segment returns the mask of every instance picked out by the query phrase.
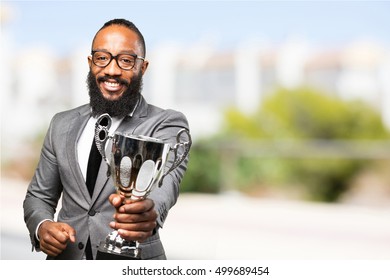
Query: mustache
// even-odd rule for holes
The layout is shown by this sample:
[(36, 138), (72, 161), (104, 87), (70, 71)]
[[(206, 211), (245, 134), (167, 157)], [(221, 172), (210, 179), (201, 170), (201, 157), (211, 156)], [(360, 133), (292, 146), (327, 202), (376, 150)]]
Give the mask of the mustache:
[(130, 86), (129, 82), (125, 80), (118, 77), (110, 76), (100, 76), (102, 77), (98, 77), (97, 80), (99, 82), (105, 82), (111, 80), (115, 80), (117, 83), (122, 84), (128, 87)]

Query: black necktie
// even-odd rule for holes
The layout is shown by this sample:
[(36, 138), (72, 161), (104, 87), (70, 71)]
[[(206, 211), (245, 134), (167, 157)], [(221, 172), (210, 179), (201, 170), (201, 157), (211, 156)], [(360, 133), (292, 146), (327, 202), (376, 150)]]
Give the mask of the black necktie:
[[(102, 158), (102, 157), (96, 146), (95, 140), (94, 138), (92, 143), (88, 162), (86, 179), (86, 183), (90, 196), (92, 197), (93, 192), (97, 177), (101, 162)], [(88, 260), (93, 260), (90, 237), (88, 239), (85, 252), (87, 261)]]
[(95, 141), (94, 139), (91, 146), (91, 149), (88, 162), (86, 180), (86, 184), (90, 195), (92, 196), (98, 173), (102, 159), (102, 157), (96, 146)]

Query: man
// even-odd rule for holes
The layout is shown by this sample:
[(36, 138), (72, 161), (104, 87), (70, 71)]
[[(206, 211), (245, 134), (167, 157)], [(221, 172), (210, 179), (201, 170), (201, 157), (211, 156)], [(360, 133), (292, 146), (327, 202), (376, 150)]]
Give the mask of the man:
[[(116, 194), (111, 178), (106, 177), (107, 164), (101, 164), (95, 183), (85, 184), (92, 179), (88, 170), (89, 158), (96, 120), (102, 113), (108, 113), (113, 120), (110, 132), (119, 131), (131, 134), (143, 135), (157, 138), (169, 143), (176, 143), (176, 135), (179, 130), (188, 128), (187, 120), (182, 113), (171, 110), (164, 110), (147, 103), (141, 94), (143, 76), (148, 66), (145, 56), (146, 50), (143, 36), (134, 24), (124, 19), (116, 19), (106, 22), (95, 36), (92, 43), (92, 51), (88, 59), (90, 70), (87, 81), (90, 98), (90, 103), (68, 111), (56, 114), (53, 118), (44, 141), (39, 163), (27, 191), (23, 205), (26, 225), (29, 231), (33, 247), (46, 253), (49, 259), (95, 259), (98, 245), (113, 229), (118, 230), (119, 235), (126, 240), (139, 241), (143, 259), (167, 259), (157, 231), (163, 226), (169, 209), (175, 204), (178, 196), (180, 182), (186, 170), (187, 159), (165, 177), (162, 186), (154, 189), (146, 199), (130, 203), (124, 203), (123, 197)], [(62, 207), (55, 222), (54, 217), (60, 197)]]

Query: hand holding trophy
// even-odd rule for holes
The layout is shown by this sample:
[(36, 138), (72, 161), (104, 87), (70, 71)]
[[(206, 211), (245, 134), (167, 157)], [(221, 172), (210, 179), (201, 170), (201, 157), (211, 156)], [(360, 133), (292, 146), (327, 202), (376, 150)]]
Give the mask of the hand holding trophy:
[[(98, 119), (95, 126), (95, 141), (98, 149), (103, 159), (108, 165), (107, 176), (111, 176), (117, 193), (125, 197), (125, 201), (128, 200), (134, 201), (146, 198), (155, 186), (160, 187), (165, 176), (181, 164), (188, 154), (192, 143), (188, 129), (181, 129), (177, 134), (176, 139), (176, 143), (173, 147), (169, 144), (155, 138), (139, 135), (129, 135), (119, 132), (115, 132), (113, 136), (109, 136), (108, 132), (112, 122), (111, 117), (107, 114), (103, 114)], [(106, 239), (100, 242), (97, 255), (97, 259), (140, 259), (141, 253), (138, 242), (125, 240), (119, 235), (116, 230), (107, 235)], [(106, 156), (105, 147), (108, 140), (112, 140), (112, 146), (109, 160)], [(173, 153), (173, 163), (166, 172), (165, 169), (170, 153)], [(189, 139), (185, 142), (180, 142), (181, 135), (185, 133)], [(179, 150), (183, 152), (179, 155)]]

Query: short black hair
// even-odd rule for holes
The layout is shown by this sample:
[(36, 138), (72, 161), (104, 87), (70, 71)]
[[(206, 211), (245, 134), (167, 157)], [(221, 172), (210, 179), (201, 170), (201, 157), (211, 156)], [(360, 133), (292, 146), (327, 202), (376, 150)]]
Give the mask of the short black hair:
[(143, 57), (147, 56), (146, 55), (146, 46), (144, 38), (142, 34), (136, 26), (135, 24), (128, 20), (124, 19), (113, 19), (111, 20), (106, 22), (98, 31), (93, 39), (92, 44), (93, 44), (97, 34), (103, 29), (109, 26), (115, 25), (119, 25), (124, 26), (136, 33), (139, 38), (143, 52)]

